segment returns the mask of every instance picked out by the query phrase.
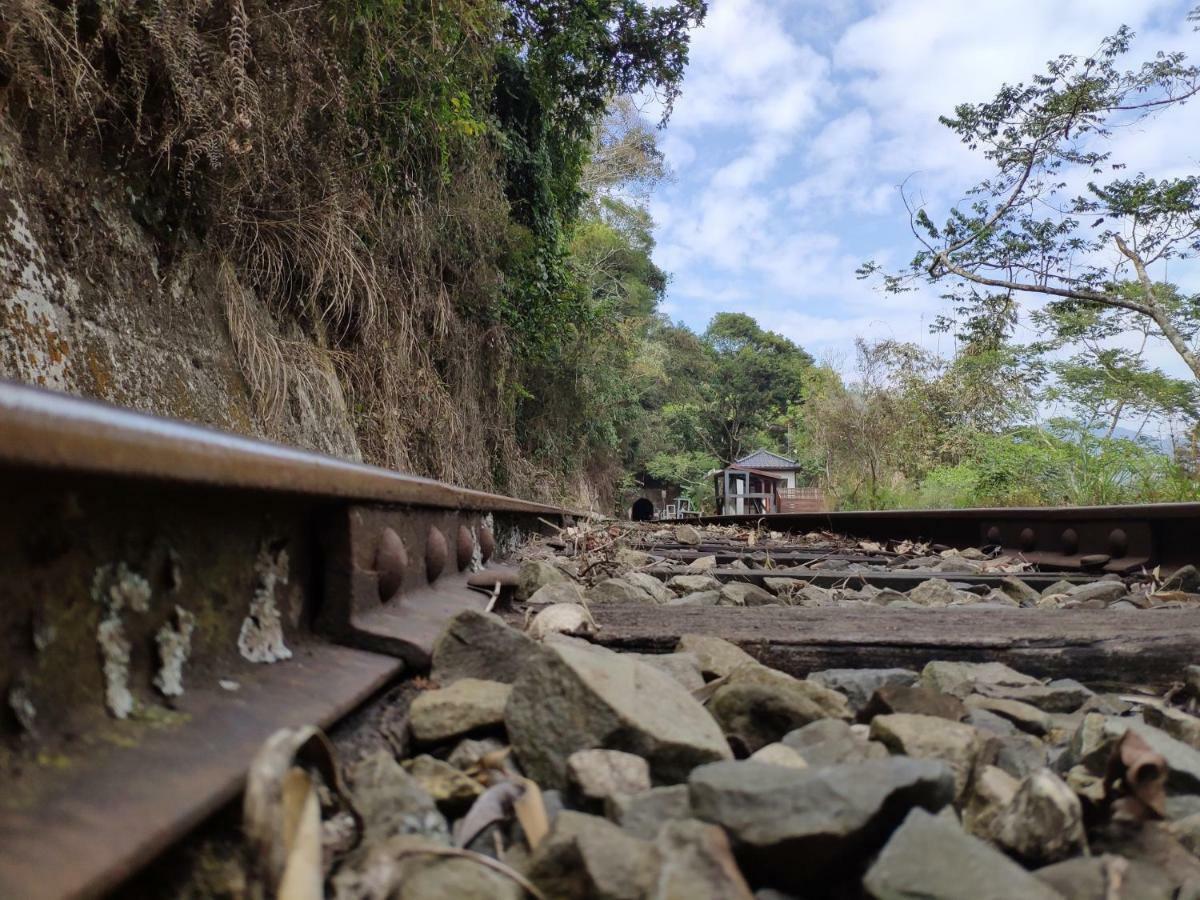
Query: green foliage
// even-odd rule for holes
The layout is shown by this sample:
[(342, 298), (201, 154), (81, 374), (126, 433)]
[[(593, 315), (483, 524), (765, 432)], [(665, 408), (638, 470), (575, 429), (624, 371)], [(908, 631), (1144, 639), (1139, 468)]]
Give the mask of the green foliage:
[(728, 463), (752, 449), (750, 445), (755, 438), (762, 438), (792, 406), (801, 404), (806, 374), (813, 364), (812, 357), (788, 339), (760, 327), (750, 316), (739, 313), (717, 313), (703, 335), (704, 342), (715, 363), (714, 374), (704, 401), (698, 407), (697, 430), (709, 452)]
[(715, 502), (715, 488), (708, 474), (719, 466), (719, 461), (702, 451), (685, 450), (681, 452), (656, 454), (646, 462), (647, 474), (681, 486), (684, 496), (690, 500), (696, 509), (713, 509)]
[[(948, 296), (978, 320), (1023, 294), (1049, 296), (1052, 310), (1068, 314), (1082, 310), (1117, 310), (1133, 314), (1154, 336), (1164, 338), (1200, 380), (1200, 360), (1194, 344), (1200, 323), (1200, 296), (1180, 298), (1176, 287), (1155, 281), (1150, 268), (1167, 260), (1193, 258), (1200, 250), (1200, 177), (1187, 174), (1170, 178), (1120, 174), (1127, 164), (1113, 158), (1105, 143), (1120, 130), (1180, 106), (1200, 93), (1200, 67), (1189, 64), (1183, 53), (1162, 53), (1132, 70), (1121, 70), (1119, 61), (1129, 50), (1133, 33), (1123, 27), (1102, 42), (1098, 52), (1085, 58), (1063, 54), (1027, 83), (1002, 86), (990, 102), (961, 104), (940, 121), (993, 165), (993, 175), (966, 191), (966, 201), (950, 209), (940, 227), (925, 209), (906, 202), (920, 247), (906, 271), (884, 276), (884, 286), (891, 291), (911, 290), (917, 282), (949, 284)], [(1066, 185), (1086, 181), (1086, 191), (1072, 195)], [(881, 272), (870, 262), (859, 270), (864, 277)]]

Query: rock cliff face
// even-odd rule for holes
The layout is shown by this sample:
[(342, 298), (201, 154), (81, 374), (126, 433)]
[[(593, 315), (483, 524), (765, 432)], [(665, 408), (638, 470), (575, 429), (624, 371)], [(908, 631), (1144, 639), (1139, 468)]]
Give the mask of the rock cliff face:
[(234, 276), (220, 268), (198, 236), (173, 236), (168, 250), (163, 243), (161, 213), (144, 201), (134, 181), (124, 178), (119, 167), (79, 158), (69, 172), (21, 146), (12, 134), (0, 129), (0, 377), (54, 389), (356, 460), (361, 457), (347, 405), (332, 367), (310, 360), (303, 378), (292, 380), (279, 398), (254, 393), (241, 366), (254, 363), (253, 347), (237, 346), (252, 331), (286, 347), (288, 340), (266, 316), (254, 317), (257, 302), (233, 309), (223, 280)]

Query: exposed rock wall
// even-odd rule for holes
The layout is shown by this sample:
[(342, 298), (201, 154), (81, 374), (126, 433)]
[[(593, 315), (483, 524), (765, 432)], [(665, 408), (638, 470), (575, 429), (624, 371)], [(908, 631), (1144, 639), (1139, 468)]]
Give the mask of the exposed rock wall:
[[(255, 396), (242, 370), (228, 318), (221, 271), (196, 236), (172, 239), (169, 254), (155, 232), (156, 214), (139, 196), (136, 185), (108, 166), (77, 158), (69, 172), (26, 150), (0, 126), (0, 377), (45, 387), (348, 458), (361, 458), (352, 420), (336, 377), (332, 374), (289, 386), (287, 401), (277, 408)], [(275, 325), (264, 321), (254, 326), (270, 330)]]

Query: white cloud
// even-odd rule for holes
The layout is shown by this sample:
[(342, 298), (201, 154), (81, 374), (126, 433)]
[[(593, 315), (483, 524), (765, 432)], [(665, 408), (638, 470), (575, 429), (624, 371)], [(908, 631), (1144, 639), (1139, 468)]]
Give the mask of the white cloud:
[(713, 4), (704, 26), (693, 35), (685, 90), (676, 105), (672, 120), (672, 131), (691, 132), (706, 128), (750, 127), (764, 132), (794, 133), (818, 112), (819, 98), (829, 92), (827, 59), (790, 36), (776, 6), (759, 0), (730, 0)]
[[(744, 310), (803, 344), (851, 359), (855, 335), (913, 340), (933, 349), (952, 350), (952, 337), (928, 334), (929, 323), (947, 308), (934, 291), (889, 296), (856, 279), (853, 271), (865, 258), (906, 260), (915, 249), (896, 187), (904, 179), (937, 210), (943, 210), (988, 171), (986, 163), (936, 120), (957, 103), (986, 100), (1006, 81), (1026, 80), (1058, 53), (1089, 53), (1122, 22), (1144, 32), (1135, 44), (1131, 66), (1159, 48), (1181, 47), (1200, 57), (1200, 39), (1183, 22), (1186, 0), (972, 0), (866, 0), (868, 6), (837, 0), (713, 0), (707, 23), (694, 37), (688, 74), (661, 146), (677, 175), (653, 203), (659, 230), (658, 262), (675, 275), (669, 291), (671, 312), (699, 328), (718, 310)], [(1196, 171), (1200, 152), (1192, 136), (1200, 131), (1199, 103), (1115, 135), (1113, 147), (1132, 167), (1168, 175)]]

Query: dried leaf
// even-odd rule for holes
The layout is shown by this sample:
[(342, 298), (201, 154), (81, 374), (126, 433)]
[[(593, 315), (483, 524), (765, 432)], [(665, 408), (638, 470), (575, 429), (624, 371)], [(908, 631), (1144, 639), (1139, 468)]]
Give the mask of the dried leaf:
[(507, 780), (512, 773), (507, 761), (512, 751), (512, 747), (504, 747), (483, 755), (465, 771), (468, 776), (484, 784), (491, 784), (499, 780)]
[(694, 698), (703, 705), (707, 703), (719, 688), (729, 681), (729, 674), (715, 679), (698, 688), (694, 689), (691, 693)]
[(456, 845), (464, 848), (489, 826), (497, 822), (506, 821), (512, 817), (514, 804), (524, 791), (521, 785), (511, 781), (506, 781), (495, 785), (482, 793), (475, 801), (457, 827)]
[[(307, 726), (299, 729), (281, 729), (268, 738), (251, 762), (243, 802), (243, 829), (252, 852), (251, 876), (266, 896), (276, 896), (281, 889), (284, 877), (292, 860), (291, 850), (301, 834), (307, 834), (305, 819), (308, 800), (300, 776), (307, 780), (317, 804), (317, 846), (320, 850), (320, 796), (317, 789), (318, 782), (328, 788), (330, 799), (341, 811), (350, 813), (361, 832), (361, 821), (345, 793), (331, 745), (318, 729)], [(319, 871), (321, 867), (321, 855), (318, 851), (316, 858)], [(303, 890), (303, 882), (294, 882), (297, 890)]]
[(1191, 593), (1180, 591), (1157, 591), (1147, 596), (1148, 601), (1156, 601), (1159, 603), (1174, 602), (1195, 604), (1200, 601), (1200, 596)]
[(1168, 773), (1168, 766), (1163, 756), (1152, 749), (1141, 736), (1132, 730), (1127, 730), (1117, 743), (1108, 761), (1104, 783), (1106, 801), (1114, 815), (1138, 821), (1165, 818), (1165, 786)]
[(521, 780), (524, 791), (514, 804), (514, 812), (524, 831), (530, 850), (535, 850), (549, 830), (549, 822), (540, 788), (536, 783), (528, 779)]
[(315, 785), (306, 771), (294, 766), (282, 779), (282, 838), (286, 854), (286, 859), (278, 891), (278, 900), (321, 900), (323, 893), (322, 847), (320, 806)]

